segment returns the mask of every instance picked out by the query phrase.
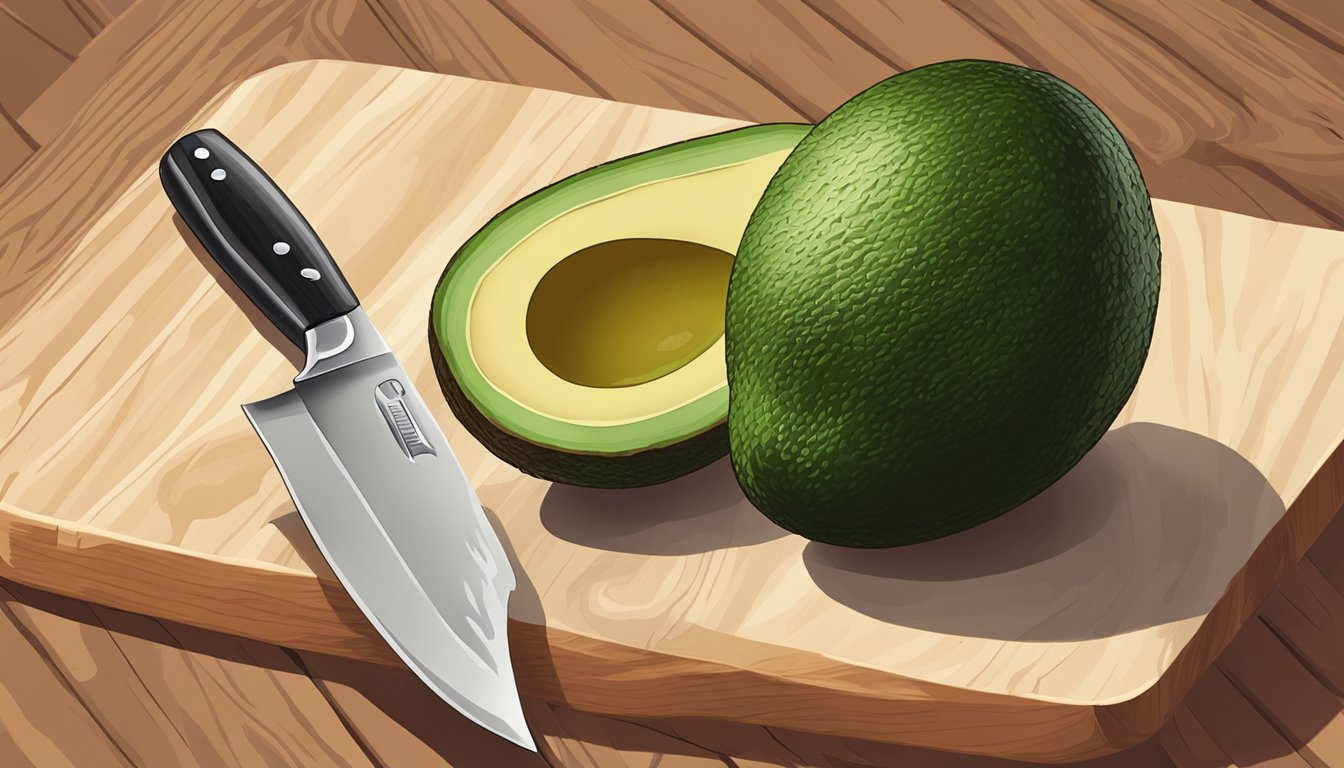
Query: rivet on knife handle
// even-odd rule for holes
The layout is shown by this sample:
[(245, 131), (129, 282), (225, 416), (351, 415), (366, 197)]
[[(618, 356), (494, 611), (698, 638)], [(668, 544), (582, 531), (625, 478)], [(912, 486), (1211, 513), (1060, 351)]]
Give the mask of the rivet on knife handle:
[(159, 165), (160, 179), (169, 199), (191, 231), (228, 276), (292, 343), (303, 348), (306, 330), (356, 309), (358, 300), (326, 248), (300, 212), (263, 170), (218, 130), (205, 129), (182, 136), (167, 150)]

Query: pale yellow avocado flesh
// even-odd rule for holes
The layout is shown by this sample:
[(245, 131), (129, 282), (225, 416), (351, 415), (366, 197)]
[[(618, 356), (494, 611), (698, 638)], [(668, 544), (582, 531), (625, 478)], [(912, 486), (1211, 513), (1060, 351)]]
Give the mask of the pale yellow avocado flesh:
[[(722, 322), (728, 272), (744, 226), (757, 200), (742, 189), (763, 189), (789, 152), (782, 150), (733, 164), (653, 181), (571, 208), (544, 223), (494, 262), (472, 292), (465, 324), (470, 356), (490, 387), (521, 407), (548, 419), (586, 426), (613, 426), (638, 422), (676, 409), (726, 387)], [(642, 262), (623, 275), (613, 273), (618, 255), (642, 255)], [(575, 321), (566, 314), (596, 312), (602, 323)], [(587, 274), (590, 296), (566, 296), (584, 283)], [(580, 331), (583, 337), (560, 338), (560, 330)], [(664, 241), (660, 244), (630, 244), (632, 240)], [(561, 263), (577, 253), (575, 264)], [(676, 209), (675, 218), (662, 212)]]

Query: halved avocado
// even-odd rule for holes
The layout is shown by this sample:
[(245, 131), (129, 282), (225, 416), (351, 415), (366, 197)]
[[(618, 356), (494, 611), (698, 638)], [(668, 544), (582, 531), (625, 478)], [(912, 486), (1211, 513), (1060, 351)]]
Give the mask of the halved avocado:
[(462, 246), (442, 274), (433, 298), (430, 319), (431, 353), (443, 392), (457, 418), (493, 453), (529, 474), (567, 484), (609, 488), (641, 486), (669, 480), (709, 464), (727, 452), (726, 416), (728, 403), (723, 332), (726, 292), (734, 253), (750, 215), (773, 174), (811, 126), (780, 124), (751, 127), (675, 144), (597, 166), (542, 189), (501, 212)]

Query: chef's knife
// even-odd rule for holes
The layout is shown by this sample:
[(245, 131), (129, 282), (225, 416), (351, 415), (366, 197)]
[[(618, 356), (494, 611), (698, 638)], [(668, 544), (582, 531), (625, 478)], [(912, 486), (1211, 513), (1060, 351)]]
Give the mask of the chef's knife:
[(175, 209), (222, 270), (289, 340), (306, 351), (306, 359), (291, 391), (242, 407), (267, 448), (317, 546), (360, 609), (400, 657), (435, 692), (470, 719), (517, 744), (535, 750), (522, 713), (510, 661), (506, 629), (508, 596), (516, 580), (501, 545), (449, 445), (402, 367), (361, 308), (351, 288), (312, 228), (277, 185), (222, 133), (208, 129), (186, 135), (172, 145), (159, 164), (160, 180)]

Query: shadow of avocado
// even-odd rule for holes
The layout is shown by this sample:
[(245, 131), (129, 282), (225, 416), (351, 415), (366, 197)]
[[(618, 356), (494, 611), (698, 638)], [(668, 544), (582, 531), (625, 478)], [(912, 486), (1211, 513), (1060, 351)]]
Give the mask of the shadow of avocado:
[(804, 548), (804, 563), (816, 585), (835, 600), (876, 619), (893, 624), (951, 635), (1016, 641), (1063, 642), (1103, 638), (1205, 614), (1213, 607), (1229, 582), (1284, 511), (1284, 504), (1261, 473), (1232, 449), (1201, 435), (1157, 424), (1137, 423), (1112, 430), (1066, 475), (1040, 495), (994, 520), (948, 537), (909, 546), (882, 550), (846, 549), (812, 542)]
[(553, 484), (547, 492), (540, 509), (540, 520), (550, 534), (575, 544), (610, 551), (651, 555), (688, 555), (731, 547), (759, 544), (788, 534), (759, 513), (743, 495), (726, 456), (702, 469), (663, 484), (635, 489), (605, 490)]

